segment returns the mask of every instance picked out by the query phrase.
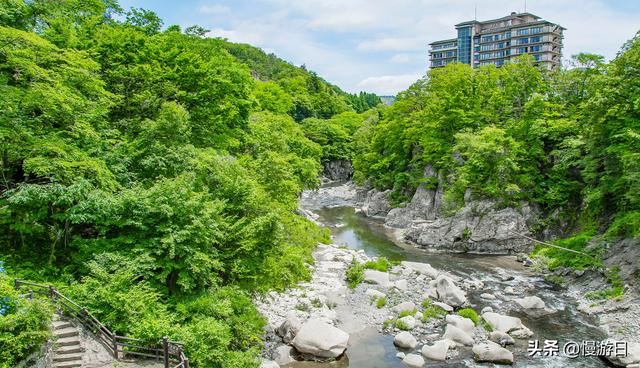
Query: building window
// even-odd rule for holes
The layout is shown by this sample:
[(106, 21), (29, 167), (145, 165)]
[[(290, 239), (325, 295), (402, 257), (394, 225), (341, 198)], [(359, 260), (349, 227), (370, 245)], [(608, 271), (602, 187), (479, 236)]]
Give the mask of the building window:
[(519, 44), (528, 44), (529, 42), (529, 38), (519, 38), (517, 42)]
[(542, 31), (542, 27), (535, 27), (531, 29), (531, 34), (535, 34), (543, 32)]
[(542, 41), (542, 37), (541, 36), (537, 36), (535, 37), (531, 37), (531, 40), (530, 38), (531, 43), (541, 42)]
[(517, 30), (516, 34), (519, 35), (528, 35), (530, 30), (528, 28), (526, 29), (521, 29)]
[(520, 47), (518, 50), (518, 51), (520, 54), (525, 53), (527, 53), (527, 47)]
[(530, 48), (531, 52), (537, 52), (541, 51), (541, 45), (535, 45)]

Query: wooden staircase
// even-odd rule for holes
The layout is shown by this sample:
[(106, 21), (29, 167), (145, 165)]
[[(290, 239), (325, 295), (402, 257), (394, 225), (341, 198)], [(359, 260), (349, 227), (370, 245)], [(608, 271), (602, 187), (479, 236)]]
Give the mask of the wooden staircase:
[(53, 322), (53, 341), (54, 339), (53, 364), (53, 368), (67, 368), (82, 367), (82, 354), (84, 350), (81, 345), (78, 327), (71, 323), (57, 317)]

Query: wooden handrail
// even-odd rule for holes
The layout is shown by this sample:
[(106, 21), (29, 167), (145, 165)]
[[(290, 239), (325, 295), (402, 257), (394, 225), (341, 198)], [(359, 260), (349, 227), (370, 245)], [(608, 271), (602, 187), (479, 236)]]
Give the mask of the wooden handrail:
[[(124, 358), (124, 355), (135, 355), (153, 358), (163, 360), (165, 368), (189, 368), (189, 360), (182, 350), (182, 344), (177, 342), (171, 341), (165, 337), (161, 340), (163, 343), (151, 347), (132, 344), (131, 342), (144, 342), (144, 340), (117, 335), (112, 332), (85, 308), (79, 305), (69, 298), (62, 294), (53, 286), (34, 283), (18, 279), (15, 279), (15, 289), (19, 291), (22, 286), (26, 286), (41, 289), (47, 291), (42, 291), (30, 289), (28, 294), (23, 295), (26, 297), (33, 298), (34, 292), (47, 296), (53, 301), (64, 308), (86, 328), (96, 335), (100, 340), (106, 344), (108, 349), (117, 360)], [(125, 348), (137, 349), (135, 350), (125, 350)], [(130, 341), (124, 342), (120, 340)], [(123, 353), (121, 357), (119, 353)]]

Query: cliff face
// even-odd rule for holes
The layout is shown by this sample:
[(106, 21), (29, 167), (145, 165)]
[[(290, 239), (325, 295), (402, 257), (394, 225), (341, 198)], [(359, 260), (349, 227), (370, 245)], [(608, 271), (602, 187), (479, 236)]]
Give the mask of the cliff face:
[(405, 240), (423, 247), (454, 252), (462, 252), (496, 254), (510, 254), (531, 251), (532, 243), (518, 234), (530, 235), (529, 228), (535, 220), (537, 213), (532, 207), (525, 203), (518, 207), (500, 207), (498, 201), (486, 200), (472, 200), (469, 195), (465, 196), (465, 205), (452, 216), (443, 216), (442, 209), (444, 189), (443, 178), (436, 173), (430, 165), (425, 170), (424, 177), (436, 179), (424, 181), (428, 183), (438, 182), (434, 189), (423, 184), (419, 186), (411, 201), (405, 207), (391, 209), (388, 203), (388, 191), (383, 192), (371, 190), (361, 195), (363, 213), (368, 216), (385, 218), (385, 225), (403, 230)]

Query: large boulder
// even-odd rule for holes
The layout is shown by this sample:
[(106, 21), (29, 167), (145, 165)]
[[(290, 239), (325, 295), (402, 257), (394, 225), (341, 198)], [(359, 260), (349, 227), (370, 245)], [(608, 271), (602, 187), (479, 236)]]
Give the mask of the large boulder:
[(426, 358), (431, 360), (440, 361), (446, 361), (447, 353), (450, 347), (454, 347), (455, 343), (447, 339), (437, 340), (433, 345), (424, 345), (421, 351), (422, 355)]
[(423, 184), (419, 185), (411, 200), (405, 207), (392, 209), (388, 214), (385, 220), (387, 226), (398, 228), (408, 228), (415, 220), (434, 220), (438, 215), (442, 202), (444, 192), (444, 188), (441, 184), (443, 180), (443, 176), (437, 174), (431, 165), (427, 165), (424, 172), (424, 176), (426, 179)]
[(302, 326), (302, 324), (295, 314), (291, 312), (287, 314), (287, 316), (285, 320), (275, 331), (278, 336), (282, 337), (283, 341), (288, 344), (291, 340), (293, 340), (296, 335), (299, 331)]
[(505, 254), (528, 253), (532, 247), (532, 242), (518, 234), (529, 234), (529, 224), (535, 221), (536, 213), (528, 204), (523, 203), (518, 207), (501, 207), (498, 202), (490, 200), (480, 200), (474, 201), (468, 200), (464, 207), (451, 217), (437, 217), (430, 221), (415, 221), (407, 228), (405, 239), (422, 247), (443, 250), (451, 252), (463, 252), (485, 254)]
[(264, 358), (261, 362), (260, 368), (280, 368), (280, 366), (277, 362), (265, 359)]
[(347, 347), (349, 334), (318, 319), (310, 319), (302, 325), (300, 330), (292, 341), (292, 345), (301, 353), (306, 357), (321, 360), (334, 359), (342, 355)]
[(601, 343), (608, 344), (612, 344), (614, 348), (610, 355), (605, 355), (605, 358), (615, 365), (618, 366), (628, 367), (629, 366), (640, 365), (640, 342), (627, 342), (626, 356), (622, 357), (615, 355), (616, 351), (615, 347), (616, 341), (610, 339), (605, 340)]
[(515, 340), (511, 336), (504, 332), (500, 331), (492, 331), (489, 335), (489, 340), (499, 344), (502, 346), (511, 345), (515, 344)]
[(388, 190), (381, 192), (375, 189), (372, 189), (366, 193), (362, 207), (362, 211), (365, 216), (372, 217), (383, 218), (387, 215), (391, 208), (388, 197), (390, 190)]
[(472, 350), (474, 354), (474, 359), (478, 362), (489, 362), (499, 364), (513, 364), (514, 359), (512, 352), (491, 341), (487, 341), (473, 346)]
[(530, 297), (526, 297), (518, 299), (514, 299), (514, 302), (524, 309), (542, 309), (546, 308), (546, 304), (543, 300), (536, 296), (528, 296)]
[(517, 338), (527, 338), (533, 336), (533, 332), (530, 331), (527, 327), (523, 325), (520, 318), (503, 315), (497, 313), (491, 312), (485, 312), (482, 316), (487, 323), (491, 326), (494, 331), (500, 331), (511, 335)]
[(475, 325), (471, 319), (457, 315), (453, 314), (448, 314), (445, 319), (447, 323), (455, 326), (459, 328), (469, 334), (473, 332)]
[(454, 282), (451, 278), (445, 275), (439, 275), (436, 280), (436, 290), (439, 300), (449, 305), (454, 307), (458, 307), (464, 305), (467, 301), (464, 291), (459, 288)]
[(443, 338), (451, 340), (461, 345), (466, 346), (472, 346), (474, 341), (472, 337), (468, 333), (457, 327), (451, 324), (447, 324), (445, 330), (445, 334), (444, 332)]
[(408, 354), (403, 358), (402, 362), (408, 367), (413, 368), (422, 368), (425, 362), (421, 355), (415, 354)]
[(394, 344), (399, 347), (401, 348), (408, 349), (414, 349), (417, 345), (418, 343), (415, 337), (410, 333), (406, 331), (403, 331), (396, 335), (394, 339)]
[(390, 287), (389, 275), (388, 273), (375, 270), (371, 269), (365, 269), (364, 272), (364, 281), (368, 283), (377, 284), (383, 287)]
[(411, 269), (416, 272), (427, 276), (433, 279), (437, 278), (439, 272), (430, 265), (431, 264), (425, 263), (413, 262), (405, 261), (401, 261), (401, 265)]

